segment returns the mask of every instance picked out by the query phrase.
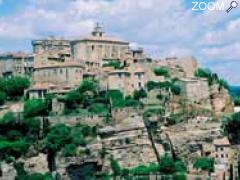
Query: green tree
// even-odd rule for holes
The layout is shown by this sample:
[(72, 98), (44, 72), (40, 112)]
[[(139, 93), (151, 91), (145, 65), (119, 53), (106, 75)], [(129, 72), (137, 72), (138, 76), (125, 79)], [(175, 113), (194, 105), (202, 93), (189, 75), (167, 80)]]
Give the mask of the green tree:
[(199, 158), (194, 162), (193, 167), (197, 169), (206, 170), (210, 172), (213, 172), (214, 170), (214, 160), (211, 158), (206, 157), (203, 157)]
[(0, 91), (0, 105), (3, 105), (5, 103), (6, 99), (6, 94), (7, 93)]
[(113, 155), (110, 160), (111, 160), (111, 166), (114, 176), (118, 176), (121, 175), (121, 167), (117, 160), (116, 161), (113, 157)]
[(155, 75), (160, 76), (169, 77), (170, 76), (169, 73), (169, 69), (166, 67), (162, 67), (158, 68), (155, 68), (154, 71)]
[(173, 159), (168, 155), (165, 155), (161, 157), (160, 166), (160, 171), (165, 174), (173, 174), (175, 171), (175, 164)]
[(24, 116), (27, 117), (46, 116), (48, 115), (48, 107), (47, 103), (43, 100), (39, 99), (32, 99), (27, 101), (26, 101), (24, 105)]
[(135, 100), (139, 100), (147, 97), (147, 92), (143, 89), (139, 89), (141, 90), (135, 90), (133, 94), (133, 96)]
[(61, 150), (65, 145), (71, 143), (71, 128), (67, 126), (64, 124), (59, 124), (52, 126), (49, 131), (45, 139), (45, 145), (46, 149), (50, 150), (51, 152), (56, 153), (56, 152)]
[(3, 84), (3, 88), (2, 86), (1, 88), (7, 95), (10, 99), (16, 99), (21, 96), (23, 96), (24, 92), (25, 89), (29, 88), (30, 84), (30, 82), (28, 78), (24, 77), (13, 77), (13, 78), (1, 80), (4, 82), (0, 83), (1, 84)]

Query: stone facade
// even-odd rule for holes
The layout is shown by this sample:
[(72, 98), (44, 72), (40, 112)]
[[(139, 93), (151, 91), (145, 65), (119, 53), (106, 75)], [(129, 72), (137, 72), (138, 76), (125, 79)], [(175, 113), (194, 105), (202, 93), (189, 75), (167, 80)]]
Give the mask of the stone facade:
[(102, 60), (105, 59), (123, 59), (125, 55), (129, 50), (129, 42), (126, 42), (120, 39), (113, 37), (105, 36), (104, 33), (99, 25), (97, 25), (92, 33), (92, 35), (88, 37), (84, 38), (80, 40), (75, 40), (71, 42), (72, 52), (74, 60), (83, 62), (86, 63), (91, 69), (91, 66), (96, 66), (100, 67), (102, 64)]
[[(186, 99), (189, 101), (194, 102), (200, 102), (203, 100), (209, 99), (210, 97), (209, 88), (207, 80), (203, 79), (189, 78), (179, 79), (179, 84), (181, 87), (181, 95)], [(209, 103), (210, 105), (210, 102)]]
[(19, 53), (15, 53), (1, 54), (0, 57), (0, 77), (7, 77), (16, 76), (31, 75), (33, 68), (34, 58), (32, 54), (28, 54), (20, 52)]

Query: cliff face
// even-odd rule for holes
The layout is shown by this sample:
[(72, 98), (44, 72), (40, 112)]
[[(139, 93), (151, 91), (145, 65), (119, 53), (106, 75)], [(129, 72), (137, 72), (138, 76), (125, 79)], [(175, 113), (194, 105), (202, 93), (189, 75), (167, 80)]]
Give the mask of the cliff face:
[(232, 113), (234, 110), (234, 108), (233, 103), (229, 94), (228, 90), (225, 89), (221, 87), (218, 86), (220, 85), (213, 85), (210, 89), (210, 99), (212, 107), (214, 113), (217, 117), (224, 113), (224, 114), (228, 113)]

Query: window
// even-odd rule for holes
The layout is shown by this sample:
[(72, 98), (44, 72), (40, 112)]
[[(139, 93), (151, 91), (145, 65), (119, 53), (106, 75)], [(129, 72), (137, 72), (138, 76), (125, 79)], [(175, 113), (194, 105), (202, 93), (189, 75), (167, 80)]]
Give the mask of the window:
[(138, 84), (139, 88), (143, 87), (142, 86), (142, 83), (140, 81)]
[(94, 51), (95, 47), (96, 46), (92, 45), (92, 51)]
[(122, 78), (122, 74), (120, 72), (118, 75), (119, 78)]
[(221, 158), (224, 158), (224, 154), (221, 154)]
[(60, 74), (64, 73), (63, 72), (62, 68), (61, 70), (60, 68)]
[(225, 148), (221, 148), (221, 151), (225, 150), (223, 149)]

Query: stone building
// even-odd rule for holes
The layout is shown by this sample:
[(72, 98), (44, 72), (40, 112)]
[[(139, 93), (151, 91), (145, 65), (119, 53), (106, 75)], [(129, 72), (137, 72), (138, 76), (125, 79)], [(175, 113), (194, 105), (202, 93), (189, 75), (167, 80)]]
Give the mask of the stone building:
[(70, 41), (62, 38), (56, 38), (52, 36), (46, 39), (38, 40), (34, 40), (32, 41), (33, 51), (34, 54), (41, 54), (47, 52), (45, 51), (53, 50), (57, 50), (57, 51), (62, 53), (62, 55), (64, 51), (65, 53), (65, 55), (70, 55), (71, 51), (70, 45)]
[(213, 141), (214, 149), (214, 153), (213, 153), (215, 160), (215, 172), (219, 180), (220, 179), (228, 179), (229, 177), (230, 167), (230, 163), (231, 149), (229, 141), (226, 137), (220, 139), (216, 139)]
[(47, 93), (64, 93), (69, 91), (73, 89), (79, 85), (81, 80), (82, 80), (84, 71), (84, 67), (81, 63), (73, 61), (72, 57), (71, 59), (70, 43), (68, 40), (53, 38), (42, 40), (36, 40), (32, 42), (34, 54), (34, 72), (32, 78), (32, 87), (28, 90), (28, 94), (30, 98), (35, 97), (43, 98)]
[(181, 87), (181, 94), (184, 98), (190, 102), (200, 102), (204, 100), (209, 100), (210, 96), (208, 83), (207, 80), (203, 79), (191, 78), (183, 78), (179, 80), (179, 84)]
[(103, 30), (98, 24), (90, 36), (79, 40), (75, 40), (71, 42), (72, 52), (74, 60), (77, 61), (84, 62), (87, 66), (90, 69), (96, 67), (101, 67), (102, 65), (102, 60), (106, 59), (110, 59), (119, 60), (123, 59), (125, 55), (129, 50), (129, 42), (124, 41), (118, 38), (107, 36), (105, 36)]
[(11, 53), (1, 54), (0, 57), (0, 77), (20, 76), (27, 75), (31, 75), (31, 74), (33, 70), (33, 66), (34, 58), (32, 54), (22, 53), (24, 52), (19, 52), (17, 53)]

